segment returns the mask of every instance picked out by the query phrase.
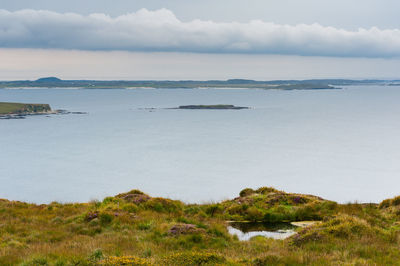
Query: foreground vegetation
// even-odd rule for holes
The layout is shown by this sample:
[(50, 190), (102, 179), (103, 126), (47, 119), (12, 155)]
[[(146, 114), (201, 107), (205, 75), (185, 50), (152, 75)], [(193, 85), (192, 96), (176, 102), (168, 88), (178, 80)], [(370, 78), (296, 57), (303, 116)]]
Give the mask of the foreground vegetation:
[(50, 106), (47, 104), (34, 104), (16, 103), (4, 102), (0, 102), (0, 115), (11, 114), (22, 114), (39, 113), (50, 112), (51, 110)]
[[(179, 201), (162, 198), (155, 198), (135, 190), (99, 201), (84, 203), (61, 204), (56, 202), (45, 205), (38, 205), (5, 200), (0, 200), (0, 265), (303, 265), (336, 265), (340, 264), (357, 265), (398, 265), (400, 261), (400, 244), (399, 240), (400, 226), (400, 197), (384, 201), (380, 204), (338, 204), (312, 195), (292, 194), (265, 187), (256, 190), (244, 189), (237, 198), (218, 203), (206, 204), (185, 204)], [(298, 229), (298, 234), (284, 240), (278, 240), (256, 237), (248, 241), (240, 241), (234, 236), (229, 235), (226, 226), (227, 220), (277, 222), (310, 220), (321, 221), (309, 227)]]

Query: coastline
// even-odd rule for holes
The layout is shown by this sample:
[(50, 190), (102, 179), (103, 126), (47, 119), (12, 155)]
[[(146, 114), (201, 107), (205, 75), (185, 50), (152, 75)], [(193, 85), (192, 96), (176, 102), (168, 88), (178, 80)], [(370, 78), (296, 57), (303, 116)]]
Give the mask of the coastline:
[(45, 116), (65, 114), (88, 114), (85, 112), (72, 112), (65, 110), (52, 110), (49, 104), (40, 104), (22, 103), (4, 102), (0, 102), (0, 119), (4, 120), (9, 119), (23, 119), (29, 116), (41, 116), (45, 115)]

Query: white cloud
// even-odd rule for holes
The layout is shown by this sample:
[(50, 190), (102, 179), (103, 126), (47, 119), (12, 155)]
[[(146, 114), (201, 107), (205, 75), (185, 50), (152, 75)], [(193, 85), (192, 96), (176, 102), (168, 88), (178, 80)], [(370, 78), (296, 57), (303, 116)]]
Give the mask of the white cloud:
[(152, 11), (141, 9), (135, 13), (131, 13), (113, 18), (104, 14), (93, 14), (86, 16), (73, 13), (59, 13), (47, 11), (27, 10), (12, 12), (0, 9), (0, 47), (7, 48), (44, 48), (90, 50), (162, 51), (167, 52), (171, 51), (203, 53), (253, 53), (353, 57), (395, 57), (400, 56), (400, 29), (383, 30), (374, 28), (351, 31), (313, 24), (283, 25), (256, 20), (245, 23), (232, 22), (228, 23), (219, 23), (211, 21), (197, 20), (182, 22), (170, 11), (166, 9)]

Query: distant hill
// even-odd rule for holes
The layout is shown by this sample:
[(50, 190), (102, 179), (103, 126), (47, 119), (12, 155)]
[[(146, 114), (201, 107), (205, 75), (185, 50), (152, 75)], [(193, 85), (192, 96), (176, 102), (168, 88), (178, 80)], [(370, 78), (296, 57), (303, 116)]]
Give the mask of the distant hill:
[(35, 81), (36, 82), (42, 83), (49, 82), (61, 82), (62, 80), (56, 77), (43, 77), (45, 78), (40, 78)]
[(244, 84), (254, 83), (258, 82), (254, 80), (242, 79), (230, 79), (226, 81), (227, 83), (234, 84)]

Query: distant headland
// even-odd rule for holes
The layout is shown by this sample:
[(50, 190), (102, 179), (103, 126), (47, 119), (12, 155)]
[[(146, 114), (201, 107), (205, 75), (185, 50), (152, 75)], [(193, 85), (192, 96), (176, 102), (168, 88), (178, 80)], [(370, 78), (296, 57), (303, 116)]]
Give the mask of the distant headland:
[(52, 113), (52, 110), (49, 104), (42, 104), (20, 103), (0, 102), (0, 116), (10, 116), (14, 115), (21, 116), (32, 114), (48, 114)]
[(34, 115), (42, 115), (65, 114), (86, 114), (86, 112), (71, 112), (64, 110), (52, 110), (49, 104), (44, 104), (22, 103), (0, 102), (0, 119), (23, 119), (27, 116)]
[(67, 88), (98, 89), (144, 88), (163, 88), (167, 89), (178, 88), (182, 89), (201, 88), (236, 88), (259, 89), (303, 90), (311, 90), (338, 89), (342, 86), (353, 85), (385, 85), (398, 84), (399, 80), (362, 80), (340, 79), (320, 79), (298, 80), (282, 80), (260, 81), (245, 79), (211, 80), (204, 81), (188, 80), (178, 80), (174, 81), (168, 80), (137, 80), (133, 81), (125, 80), (112, 80), (108, 81), (98, 80), (65, 80), (55, 77), (44, 77), (34, 80), (0, 81), (0, 88), (32, 88), (36, 87), (45, 88)]

